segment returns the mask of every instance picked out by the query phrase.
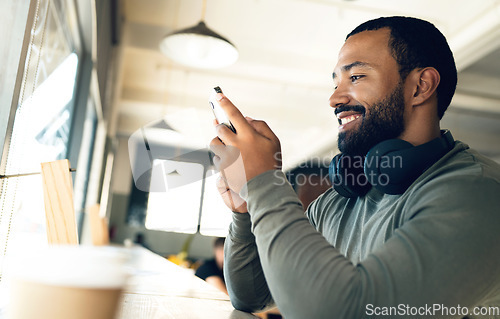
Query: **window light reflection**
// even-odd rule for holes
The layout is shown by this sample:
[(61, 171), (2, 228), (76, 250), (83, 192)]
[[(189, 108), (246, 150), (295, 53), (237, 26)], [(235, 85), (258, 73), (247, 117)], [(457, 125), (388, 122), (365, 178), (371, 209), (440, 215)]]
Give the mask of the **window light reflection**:
[(202, 180), (204, 168), (202, 164), (176, 161), (163, 160), (155, 159), (153, 165), (151, 183), (164, 183), (166, 192), (151, 192), (149, 196), (146, 219), (146, 229), (186, 233), (196, 233), (197, 229), (202, 185)]

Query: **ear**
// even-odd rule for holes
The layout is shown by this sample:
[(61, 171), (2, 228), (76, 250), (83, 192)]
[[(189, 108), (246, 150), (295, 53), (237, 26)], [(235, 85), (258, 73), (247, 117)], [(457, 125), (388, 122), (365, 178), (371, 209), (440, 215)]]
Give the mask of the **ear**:
[(428, 68), (418, 69), (413, 71), (411, 75), (412, 79), (413, 88), (412, 105), (417, 106), (422, 104), (426, 102), (435, 95), (437, 87), (440, 81), (440, 74), (435, 68), (431, 67), (426, 67)]

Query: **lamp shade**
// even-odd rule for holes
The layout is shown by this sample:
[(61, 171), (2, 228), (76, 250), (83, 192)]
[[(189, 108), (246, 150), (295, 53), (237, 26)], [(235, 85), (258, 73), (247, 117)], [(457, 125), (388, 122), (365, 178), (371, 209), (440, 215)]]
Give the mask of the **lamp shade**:
[(233, 64), (238, 58), (238, 52), (232, 43), (220, 35), (208, 28), (204, 22), (201, 21), (195, 26), (174, 32), (164, 37), (160, 43), (160, 51), (168, 57), (176, 62), (187, 66), (208, 69), (221, 68)]

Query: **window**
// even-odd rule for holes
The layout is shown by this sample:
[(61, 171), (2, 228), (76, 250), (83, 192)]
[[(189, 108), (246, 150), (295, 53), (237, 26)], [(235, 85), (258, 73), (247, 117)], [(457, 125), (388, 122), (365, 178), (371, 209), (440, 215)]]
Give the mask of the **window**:
[(229, 225), (232, 219), (230, 210), (224, 203), (216, 187), (216, 181), (218, 173), (213, 170), (208, 170), (205, 176), (205, 185), (203, 199), (203, 204), (200, 225), (200, 232), (202, 235), (223, 237), (227, 236)]
[[(2, 174), (7, 175), (40, 172), (40, 163), (66, 158), (72, 121), (75, 87), (79, 66), (79, 40), (75, 22), (75, 15), (72, 1), (60, 0), (36, 0), (35, 16), (32, 25), (30, 42), (27, 49), (24, 73), (22, 77), (18, 103), (11, 132), (7, 139), (8, 150)], [(2, 179), (0, 185), (0, 301), (4, 302), (8, 301), (7, 286), (9, 270), (8, 258), (27, 253), (47, 244), (42, 184), (40, 174), (16, 178)]]
[[(78, 60), (76, 54), (71, 53), (35, 90), (31, 96), (18, 107), (8, 154), (6, 175), (36, 172), (40, 172), (40, 163), (61, 159), (66, 156), (71, 114), (70, 103), (72, 98)], [(4, 241), (14, 251), (27, 251), (24, 249), (36, 249), (37, 245), (46, 244), (45, 219), (41, 178), (38, 174), (19, 178), (7, 179), (2, 183), (2, 214), (4, 218), (10, 214), (16, 216), (9, 216), (10, 222), (10, 232), (2, 232), (5, 236)], [(34, 240), (35, 236), (40, 238)]]
[(220, 197), (215, 186), (215, 177), (213, 169), (205, 172), (203, 164), (177, 161), (155, 159), (153, 163), (153, 168), (151, 176), (151, 190), (158, 190), (150, 192), (147, 206), (146, 225), (147, 229), (187, 233), (195, 233), (199, 230), (202, 235), (213, 236), (226, 236), (231, 218), (231, 212), (225, 205)]
[(197, 229), (202, 186), (203, 168), (202, 164), (155, 159), (153, 165), (151, 183), (156, 185), (153, 189), (160, 190), (159, 185), (164, 185), (164, 191), (154, 191), (149, 194), (146, 219), (146, 228), (150, 229), (177, 232), (190, 233), (196, 233)]
[[(78, 162), (77, 171), (75, 175), (74, 188), (74, 198), (75, 208), (82, 218), (84, 212), (89, 185), (89, 176), (91, 169), (92, 159), (96, 136), (96, 132), (98, 123), (98, 118), (96, 112), (96, 106), (95, 99), (92, 94), (88, 98), (85, 113), (85, 118), (83, 124), (83, 129), (79, 155), (78, 158)], [(78, 228), (81, 230), (82, 219), (80, 219)]]

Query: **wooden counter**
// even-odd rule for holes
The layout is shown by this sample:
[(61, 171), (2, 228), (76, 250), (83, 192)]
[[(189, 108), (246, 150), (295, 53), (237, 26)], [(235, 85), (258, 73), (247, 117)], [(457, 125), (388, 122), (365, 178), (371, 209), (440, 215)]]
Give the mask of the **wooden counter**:
[(231, 304), (227, 295), (195, 276), (192, 270), (180, 267), (157, 255), (143, 248), (134, 248), (134, 267), (133, 275), (125, 291), (118, 319), (162, 319), (177, 318), (188, 319), (192, 318), (217, 319), (229, 318), (234, 319), (259, 318), (251, 314), (235, 310)]

